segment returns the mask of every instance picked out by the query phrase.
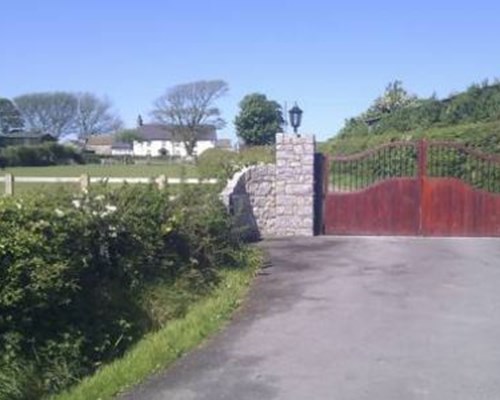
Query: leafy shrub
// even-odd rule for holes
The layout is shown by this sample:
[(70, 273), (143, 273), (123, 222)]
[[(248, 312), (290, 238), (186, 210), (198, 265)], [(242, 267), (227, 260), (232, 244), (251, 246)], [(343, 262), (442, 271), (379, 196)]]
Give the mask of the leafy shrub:
[(84, 163), (84, 159), (78, 151), (71, 147), (50, 142), (39, 145), (25, 146), (12, 146), (4, 148), (0, 150), (0, 167), (33, 166), (41, 166), (56, 165), (73, 164), (75, 163), (80, 164)]
[(379, 135), (341, 136), (335, 137), (329, 140), (323, 147), (323, 151), (332, 155), (345, 154), (352, 154), (372, 148), (382, 144), (397, 140), (417, 140), (423, 138), (430, 140), (444, 140), (460, 142), (471, 147), (486, 153), (500, 154), (500, 122), (486, 122), (470, 124), (465, 124), (443, 127), (435, 127), (427, 129), (418, 129), (407, 132), (400, 132), (391, 130)]
[(88, 151), (84, 151), (81, 153), (82, 159), (84, 164), (101, 164), (102, 157), (98, 155), (93, 152)]
[(274, 146), (254, 146), (252, 147), (246, 147), (238, 152), (215, 148), (204, 151), (198, 158), (198, 168), (202, 177), (211, 178), (215, 177), (224, 180), (228, 179), (236, 172), (246, 166), (262, 163), (274, 163)]
[[(104, 363), (120, 355), (144, 333), (185, 312), (190, 302), (208, 291), (216, 280), (218, 266), (234, 264), (240, 244), (231, 236), (230, 221), (216, 195), (202, 188), (184, 189), (175, 200), (169, 200), (169, 193), (152, 187), (124, 186), (115, 190), (100, 189), (75, 197), (70, 193), (44, 194), (24, 199), (3, 198), (0, 202), (0, 369), (0, 399), (33, 398), (30, 392), (52, 393), (72, 384)], [(160, 312), (158, 299), (172, 299), (173, 305), (167, 313)], [(31, 385), (23, 384), (27, 375)]]

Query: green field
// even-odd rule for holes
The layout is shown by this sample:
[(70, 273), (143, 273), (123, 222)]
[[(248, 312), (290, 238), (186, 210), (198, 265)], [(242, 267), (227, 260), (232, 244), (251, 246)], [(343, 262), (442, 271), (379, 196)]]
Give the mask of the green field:
[(8, 168), (0, 171), (0, 177), (7, 173), (11, 173), (16, 176), (51, 177), (77, 177), (86, 174), (97, 177), (155, 177), (161, 175), (165, 175), (168, 177), (179, 177), (183, 176), (189, 178), (198, 176), (196, 165), (188, 164), (158, 164), (148, 165), (144, 164), (140, 165), (103, 165), (89, 164), (87, 165), (51, 166), (41, 167), (18, 167)]
[[(199, 176), (197, 166), (190, 164), (153, 164), (149, 165), (145, 164), (135, 165), (103, 165), (90, 164), (86, 165), (51, 166), (41, 167), (17, 167), (0, 170), (0, 177), (2, 177), (7, 173), (11, 173), (15, 176), (34, 177), (78, 177), (84, 174), (94, 177), (156, 177), (162, 175), (174, 178), (195, 178)], [(64, 183), (53, 184), (47, 183), (42, 184), (34, 183), (15, 183), (15, 194), (22, 195), (33, 191), (48, 190), (57, 190), (63, 188), (79, 189), (78, 184)], [(5, 192), (3, 180), (0, 184), (0, 195)]]

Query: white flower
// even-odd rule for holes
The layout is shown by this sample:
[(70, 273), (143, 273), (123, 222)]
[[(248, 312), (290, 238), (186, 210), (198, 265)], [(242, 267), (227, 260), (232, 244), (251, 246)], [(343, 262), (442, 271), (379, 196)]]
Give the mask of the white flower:
[(58, 208), (54, 210), (56, 211), (55, 212), (58, 217), (63, 217), (65, 215), (63, 211)]
[(72, 201), (73, 206), (76, 208), (80, 208), (81, 206), (81, 202), (80, 200), (76, 200), (76, 199)]
[(112, 205), (107, 204), (105, 207), (105, 208), (108, 212), (109, 213), (115, 212), (117, 209), (117, 207)]
[(104, 200), (105, 196), (104, 198), (104, 195), (99, 195), (95, 197), (95, 200), (100, 201)]
[(110, 237), (115, 238), (117, 237), (117, 230), (115, 226), (109, 226), (109, 233), (110, 231), (109, 235)]
[(16, 206), (19, 210), (22, 209), (22, 204), (18, 202), (17, 204), (16, 202)]

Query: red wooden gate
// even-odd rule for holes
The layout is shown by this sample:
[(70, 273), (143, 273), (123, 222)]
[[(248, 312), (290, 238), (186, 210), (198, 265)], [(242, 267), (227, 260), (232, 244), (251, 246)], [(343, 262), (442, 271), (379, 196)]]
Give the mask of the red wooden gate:
[(366, 235), (414, 235), (437, 236), (500, 236), (500, 157), (483, 154), (456, 143), (444, 142), (395, 142), (352, 156), (331, 157), (325, 164), (323, 221), (325, 234)]

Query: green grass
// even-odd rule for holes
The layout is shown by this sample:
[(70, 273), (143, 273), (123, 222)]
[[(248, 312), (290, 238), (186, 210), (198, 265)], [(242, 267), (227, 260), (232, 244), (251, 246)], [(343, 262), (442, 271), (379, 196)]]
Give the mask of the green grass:
[(79, 400), (98, 399), (102, 400), (111, 399), (117, 394), (133, 387), (152, 374), (166, 368), (181, 356), (201, 343), (204, 339), (220, 330), (228, 320), (236, 308), (240, 305), (261, 262), (260, 254), (255, 250), (251, 250), (250, 266), (245, 269), (230, 269), (223, 272), (220, 284), (208, 297), (194, 305), (182, 319), (174, 320), (158, 331), (147, 335), (120, 359), (113, 362), (103, 367), (92, 376), (85, 379), (75, 387), (69, 390), (51, 398), (51, 400)]
[[(144, 164), (134, 165), (103, 165), (89, 164), (87, 165), (49, 166), (43, 167), (16, 167), (0, 170), (0, 177), (3, 177), (7, 172), (17, 176), (44, 177), (79, 177), (84, 174), (87, 174), (94, 177), (156, 177), (162, 175), (168, 177), (177, 178), (181, 177), (190, 178), (194, 178), (199, 177), (197, 166), (190, 164), (156, 164), (148, 165)], [(57, 190), (64, 188), (70, 188), (75, 191), (79, 191), (79, 185), (67, 183), (61, 184), (15, 183), (15, 195), (28, 195), (34, 191)], [(0, 184), (0, 196), (5, 190), (3, 180)]]
[(148, 165), (144, 164), (136, 165), (104, 165), (89, 164), (85, 165), (50, 166), (42, 167), (19, 167), (7, 168), (0, 172), (0, 177), (6, 173), (10, 173), (16, 176), (55, 177), (77, 177), (86, 174), (97, 177), (153, 177), (161, 175), (165, 175), (168, 177), (179, 177), (184, 176), (189, 178), (194, 177), (198, 177), (197, 166), (190, 164), (156, 164)]

